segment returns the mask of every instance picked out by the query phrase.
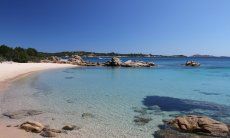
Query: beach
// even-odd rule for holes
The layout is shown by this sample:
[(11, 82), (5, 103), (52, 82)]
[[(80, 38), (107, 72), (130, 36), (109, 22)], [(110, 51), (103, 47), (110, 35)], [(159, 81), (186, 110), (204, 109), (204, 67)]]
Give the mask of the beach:
[(46, 63), (19, 63), (9, 62), (5, 62), (0, 64), (0, 89), (5, 87), (8, 83), (10, 81), (19, 78), (17, 77), (28, 75), (28, 74), (33, 72), (45, 70), (50, 69), (65, 68), (72, 67), (76, 67), (76, 65), (64, 64)]
[[(69, 68), (76, 67), (76, 65), (64, 64), (46, 63), (21, 63), (7, 62), (3, 62), (5, 63), (0, 63), (0, 91), (2, 91), (13, 81), (20, 78), (28, 75), (34, 72), (36, 72), (46, 70), (62, 68)], [(30, 133), (26, 133), (25, 131), (21, 130), (16, 127), (7, 127), (8, 124), (4, 124), (4, 121), (0, 120), (0, 130), (1, 138), (15, 138), (16, 135), (17, 137), (18, 138), (24, 138), (31, 137)]]

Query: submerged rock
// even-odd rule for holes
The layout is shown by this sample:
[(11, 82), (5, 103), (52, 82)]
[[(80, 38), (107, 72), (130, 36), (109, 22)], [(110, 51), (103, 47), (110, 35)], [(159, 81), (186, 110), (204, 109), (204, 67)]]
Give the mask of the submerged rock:
[(134, 119), (135, 124), (140, 125), (144, 125), (148, 123), (152, 120), (150, 117), (144, 116), (135, 116)]
[(56, 137), (57, 135), (57, 133), (50, 131), (43, 131), (40, 135), (44, 137)]
[(44, 137), (56, 137), (58, 133), (59, 133), (63, 132), (61, 130), (53, 129), (44, 129), (40, 135)]
[(230, 131), (227, 125), (223, 123), (212, 119), (208, 117), (204, 116), (188, 115), (189, 116), (184, 116), (178, 117), (167, 122), (167, 125), (171, 128), (172, 128), (181, 132), (192, 133), (201, 134), (210, 136), (221, 137), (225, 137), (230, 136)]
[(30, 116), (38, 115), (44, 113), (42, 111), (34, 110), (17, 110), (19, 111), (9, 112), (3, 113), (3, 115), (9, 117), (11, 119), (19, 119)]
[(170, 129), (167, 129), (163, 130), (159, 130), (157, 131), (153, 134), (155, 138), (217, 138), (215, 137), (201, 135), (199, 135), (188, 133), (182, 133), (175, 130)]
[(195, 67), (200, 66), (200, 63), (199, 63), (195, 61), (187, 61), (185, 64), (185, 66), (190, 66)]
[(82, 118), (90, 118), (94, 117), (92, 113), (83, 113), (82, 116)]
[(75, 129), (80, 129), (80, 128), (74, 125), (67, 125), (65, 126), (61, 129), (66, 130), (67, 130), (71, 131)]
[(45, 126), (38, 122), (30, 121), (28, 121), (20, 125), (20, 128), (26, 130), (28, 132), (40, 133), (44, 128)]

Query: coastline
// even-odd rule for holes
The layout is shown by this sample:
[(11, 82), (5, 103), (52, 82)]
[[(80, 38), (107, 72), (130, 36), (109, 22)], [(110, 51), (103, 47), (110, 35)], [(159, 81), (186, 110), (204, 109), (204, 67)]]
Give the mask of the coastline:
[[(54, 69), (65, 68), (78, 67), (77, 65), (65, 64), (46, 63), (12, 63), (6, 62), (0, 64), (0, 92), (4, 92), (4, 91), (11, 83), (13, 81), (31, 74), (35, 72), (46, 70)], [(7, 127), (8, 124), (6, 124), (0, 120), (0, 129), (1, 137), (14, 138), (16, 135), (17, 137), (18, 138), (28, 138), (32, 135), (23, 130), (21, 130), (16, 127)]]
[(34, 72), (45, 70), (53, 69), (64, 68), (78, 67), (77, 65), (65, 64), (47, 63), (15, 63), (5, 62), (0, 64), (0, 91), (4, 90), (11, 82), (17, 79), (28, 75)]

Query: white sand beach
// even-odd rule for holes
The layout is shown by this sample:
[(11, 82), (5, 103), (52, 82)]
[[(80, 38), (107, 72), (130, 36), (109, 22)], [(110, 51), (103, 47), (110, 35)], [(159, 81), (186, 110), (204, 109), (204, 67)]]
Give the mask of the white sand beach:
[(44, 70), (50, 69), (61, 68), (72, 67), (76, 67), (76, 65), (64, 64), (46, 63), (19, 63), (9, 62), (5, 62), (0, 64), (0, 88), (3, 88), (10, 80), (18, 78), (20, 76), (22, 76), (32, 72)]
[[(76, 65), (64, 64), (46, 63), (25, 63), (3, 62), (5, 63), (0, 63), (0, 90), (4, 89), (10, 82), (18, 78), (33, 72), (45, 70), (49, 69), (66, 68), (72, 67), (76, 67)], [(0, 121), (0, 128), (1, 138), (15, 138), (16, 135), (17, 137), (18, 138), (25, 138), (30, 137), (29, 133), (26, 133), (26, 132), (15, 127), (7, 127), (7, 125)]]

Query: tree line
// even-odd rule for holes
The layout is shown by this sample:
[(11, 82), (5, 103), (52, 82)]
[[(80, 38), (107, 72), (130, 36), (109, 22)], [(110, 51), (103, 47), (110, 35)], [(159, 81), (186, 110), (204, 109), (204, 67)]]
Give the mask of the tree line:
[(11, 47), (5, 45), (1, 45), (0, 48), (0, 59), (1, 63), (3, 61), (12, 61), (21, 63), (34, 62), (39, 62), (43, 57), (44, 59), (44, 55), (43, 54), (38, 52), (36, 49), (32, 48), (27, 48), (27, 49), (20, 47), (11, 48)]

